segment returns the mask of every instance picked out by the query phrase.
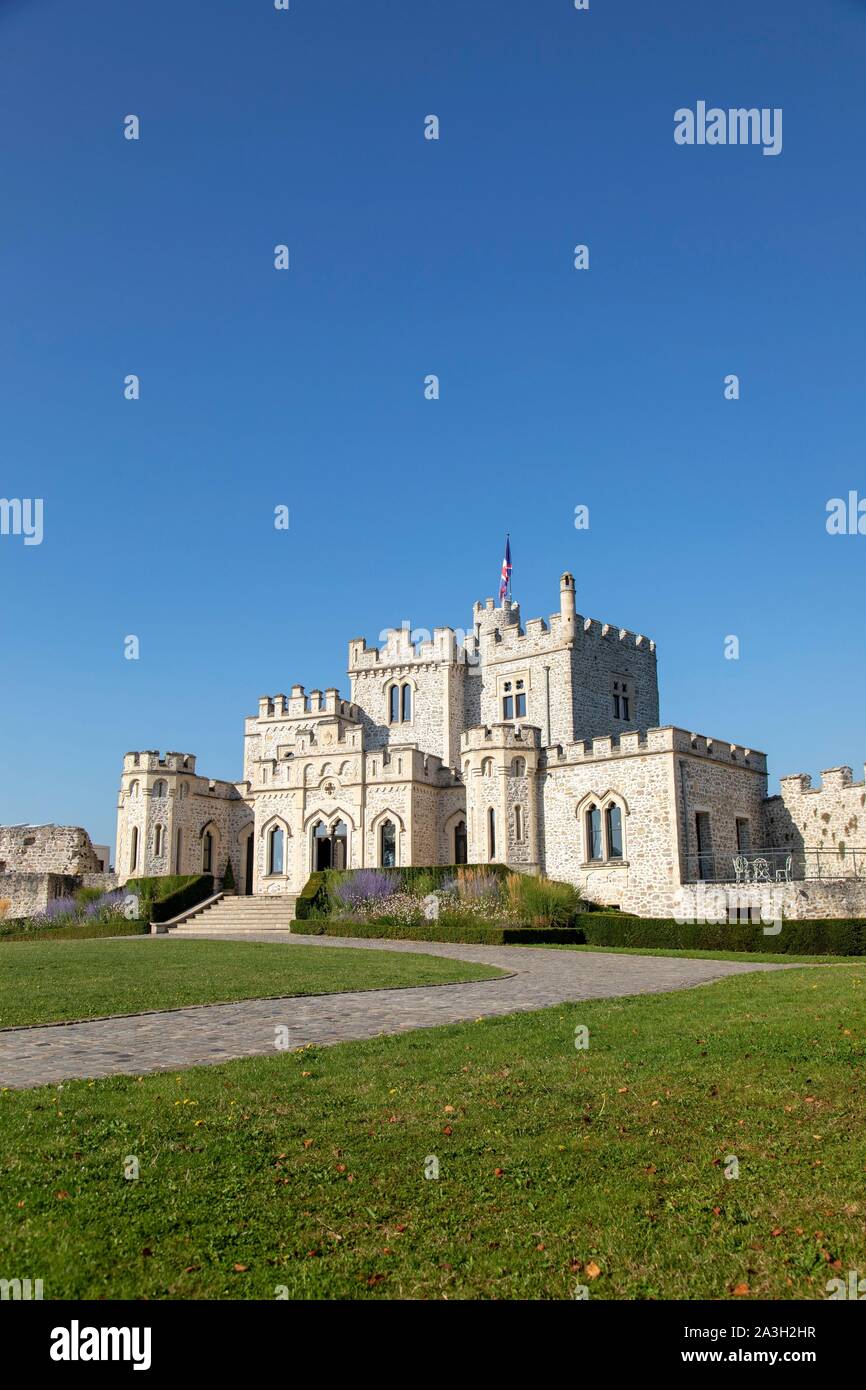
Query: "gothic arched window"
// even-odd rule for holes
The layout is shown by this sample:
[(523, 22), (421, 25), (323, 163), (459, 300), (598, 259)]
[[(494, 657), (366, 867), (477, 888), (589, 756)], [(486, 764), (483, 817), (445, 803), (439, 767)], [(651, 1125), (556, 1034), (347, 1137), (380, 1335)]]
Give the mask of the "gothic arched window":
[(395, 684), (390, 687), (389, 694), (389, 723), (394, 724), (399, 723), (400, 713), (400, 690), (399, 686)]
[(622, 812), (619, 805), (612, 802), (606, 807), (606, 824), (608, 857), (612, 859), (623, 859), (623, 839)]
[(403, 722), (410, 722), (412, 717), (412, 688), (408, 683), (404, 683), (401, 688), (401, 717)]
[(587, 861), (599, 861), (603, 860), (602, 827), (601, 812), (597, 805), (593, 804), (588, 807), (585, 816), (586, 839)]
[(268, 837), (267, 870), (268, 874), (282, 874), (284, 861), (284, 836), (282, 828), (278, 826), (273, 826), (270, 831)]

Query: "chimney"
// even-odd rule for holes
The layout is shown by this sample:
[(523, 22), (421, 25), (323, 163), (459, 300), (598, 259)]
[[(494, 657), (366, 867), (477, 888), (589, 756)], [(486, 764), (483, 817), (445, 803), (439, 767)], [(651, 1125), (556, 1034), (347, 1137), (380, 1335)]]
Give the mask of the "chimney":
[(575, 584), (574, 576), (567, 572), (561, 576), (560, 585), (560, 607), (561, 633), (564, 640), (570, 643), (574, 642), (576, 607)]

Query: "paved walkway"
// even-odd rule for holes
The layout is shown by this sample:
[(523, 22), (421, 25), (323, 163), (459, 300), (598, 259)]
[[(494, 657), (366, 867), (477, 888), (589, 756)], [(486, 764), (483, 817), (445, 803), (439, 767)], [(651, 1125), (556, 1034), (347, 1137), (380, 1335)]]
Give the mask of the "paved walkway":
[[(267, 937), (236, 938), (325, 947), (416, 952), (492, 964), (510, 972), (507, 977), (477, 982), (278, 999), (258, 999), (118, 1017), (99, 1021), (0, 1030), (0, 1086), (23, 1088), (70, 1079), (171, 1070), (274, 1052), (278, 1028), (288, 1028), (288, 1047), (363, 1039), (380, 1034), (539, 1009), (569, 1001), (672, 991), (743, 973), (791, 968), (785, 965), (564, 951), (539, 948), (336, 938), (268, 933)], [(177, 936), (150, 937), (150, 950), (172, 949)]]

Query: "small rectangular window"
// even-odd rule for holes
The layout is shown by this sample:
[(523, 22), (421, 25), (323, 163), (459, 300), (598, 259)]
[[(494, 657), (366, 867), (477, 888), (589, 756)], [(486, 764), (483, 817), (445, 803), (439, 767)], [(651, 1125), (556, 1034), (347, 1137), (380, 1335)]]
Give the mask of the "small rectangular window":
[(516, 717), (523, 718), (526, 716), (526, 698), (525, 693), (518, 693), (516, 696)]
[(510, 721), (513, 717), (513, 696), (507, 694), (503, 701), (503, 718)]
[(614, 719), (620, 719), (620, 698), (618, 694), (613, 694), (613, 701)]
[(630, 717), (629, 712), (629, 699), (627, 696), (623, 696), (621, 701), (622, 713), (622, 718), (627, 721)]

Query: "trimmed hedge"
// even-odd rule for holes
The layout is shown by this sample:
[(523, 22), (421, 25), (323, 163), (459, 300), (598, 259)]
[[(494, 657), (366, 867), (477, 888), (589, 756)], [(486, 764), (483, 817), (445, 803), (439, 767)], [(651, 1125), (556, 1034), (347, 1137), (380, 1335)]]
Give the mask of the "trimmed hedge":
[(412, 926), (323, 918), (302, 920), (291, 928), (299, 934), (453, 942), (472, 944), (587, 944), (597, 946), (754, 952), (805, 955), (866, 955), (866, 922), (837, 920), (785, 921), (779, 935), (764, 935), (761, 925), (752, 923), (684, 925), (665, 919), (645, 919), (600, 911), (578, 915), (572, 928), (551, 928), (473, 923), (461, 925), (433, 922)]
[(866, 955), (866, 922), (854, 920), (817, 919), (784, 921), (779, 934), (765, 934), (761, 923), (680, 924), (668, 919), (648, 919), (613, 913), (596, 912), (579, 915), (574, 922), (583, 943), (604, 946), (715, 950), (825, 955)]
[[(455, 878), (461, 869), (477, 869), (503, 880), (508, 876), (510, 870), (503, 864), (493, 863), (485, 865), (410, 866), (387, 869), (376, 868), (376, 873), (394, 877), (396, 881), (395, 887), (403, 886), (410, 892), (419, 879), (429, 879), (434, 890), (447, 880)], [(295, 919), (326, 918), (332, 907), (329, 885), (334, 877), (343, 878), (348, 871), (324, 870), (313, 872), (296, 899), (295, 908)]]
[(466, 924), (461, 926), (432, 922), (421, 925), (409, 926), (378, 922), (359, 922), (327, 918), (322, 918), (293, 923), (290, 931), (298, 934), (364, 938), (376, 938), (492, 945), (515, 943), (550, 944), (581, 944), (581, 934), (573, 929), (563, 928), (538, 928), (519, 926), (498, 926), (481, 923)]
[(142, 916), (153, 922), (167, 921), (212, 896), (214, 892), (214, 881), (212, 873), (192, 875), (176, 875), (131, 879), (124, 885), (126, 891), (139, 894), (142, 900)]
[(68, 927), (40, 928), (0, 936), (0, 942), (37, 942), (47, 940), (80, 940), (127, 936), (145, 935), (149, 933), (149, 922), (142, 919), (131, 921), (120, 919), (119, 921), (107, 923), (77, 922)]

